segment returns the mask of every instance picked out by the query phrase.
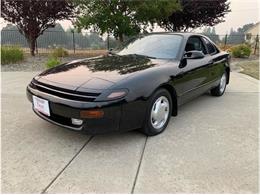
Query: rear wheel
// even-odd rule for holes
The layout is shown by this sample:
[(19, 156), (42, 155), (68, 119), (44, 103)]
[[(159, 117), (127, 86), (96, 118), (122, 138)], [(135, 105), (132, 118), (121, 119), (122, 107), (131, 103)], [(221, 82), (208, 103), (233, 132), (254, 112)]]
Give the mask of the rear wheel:
[(145, 123), (141, 131), (147, 135), (151, 136), (159, 134), (164, 131), (168, 124), (172, 111), (172, 101), (170, 93), (165, 89), (158, 89), (152, 96), (149, 101), (148, 105), (148, 109), (146, 115)]
[(222, 76), (220, 80), (220, 82), (218, 86), (212, 89), (211, 90), (211, 95), (216, 96), (222, 96), (224, 93), (226, 88), (227, 80), (227, 73), (225, 72)]

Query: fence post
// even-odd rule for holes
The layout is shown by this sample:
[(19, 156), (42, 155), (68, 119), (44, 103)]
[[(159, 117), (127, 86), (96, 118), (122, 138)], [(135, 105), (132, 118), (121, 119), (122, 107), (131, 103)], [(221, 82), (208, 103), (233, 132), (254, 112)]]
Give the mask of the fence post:
[(73, 45), (74, 55), (75, 53), (75, 40), (74, 31), (72, 31), (73, 41)]
[(256, 55), (256, 51), (258, 46), (259, 40), (259, 35), (257, 34), (256, 38), (254, 51), (254, 55)]
[(226, 50), (227, 38), (228, 38), (226, 33), (225, 38), (224, 47)]
[(109, 38), (109, 34), (108, 32), (107, 39), (107, 49), (109, 52), (110, 45)]

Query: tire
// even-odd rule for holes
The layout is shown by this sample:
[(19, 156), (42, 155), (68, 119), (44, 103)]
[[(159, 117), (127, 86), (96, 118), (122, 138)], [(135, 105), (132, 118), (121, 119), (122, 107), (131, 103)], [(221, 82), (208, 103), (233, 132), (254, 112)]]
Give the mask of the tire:
[(212, 96), (222, 96), (224, 93), (226, 88), (227, 82), (227, 72), (225, 72), (222, 76), (220, 80), (220, 84), (216, 87), (212, 89), (211, 88), (211, 92), (210, 90)]
[(148, 136), (153, 136), (159, 134), (163, 132), (167, 126), (171, 116), (172, 112), (172, 101), (170, 93), (165, 89), (161, 88), (162, 89), (159, 89), (153, 94), (149, 100), (148, 105), (148, 107), (143, 127), (141, 131)]

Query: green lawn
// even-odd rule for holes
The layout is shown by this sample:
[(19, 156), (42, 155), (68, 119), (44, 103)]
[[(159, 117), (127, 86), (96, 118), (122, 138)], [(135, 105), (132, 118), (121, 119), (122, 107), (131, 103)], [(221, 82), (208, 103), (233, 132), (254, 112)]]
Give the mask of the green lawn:
[(244, 70), (240, 72), (248, 75), (259, 80), (259, 60), (257, 60), (255, 61), (239, 62), (238, 65), (240, 67)]

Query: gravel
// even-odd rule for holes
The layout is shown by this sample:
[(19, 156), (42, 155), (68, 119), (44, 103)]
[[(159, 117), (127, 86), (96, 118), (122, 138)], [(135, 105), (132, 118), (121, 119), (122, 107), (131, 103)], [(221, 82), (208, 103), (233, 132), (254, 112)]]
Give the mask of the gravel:
[[(1, 70), (2, 72), (19, 71), (29, 72), (34, 71), (42, 71), (46, 69), (45, 64), (47, 62), (48, 58), (48, 56), (36, 56), (34, 57), (29, 57), (25, 58), (25, 60), (19, 63), (15, 64), (2, 64), (1, 66)], [(68, 62), (73, 60), (80, 59), (80, 57), (66, 57), (61, 59), (62, 62)]]
[[(24, 61), (16, 64), (4, 64), (1, 66), (1, 70), (2, 72), (19, 71), (29, 72), (34, 71), (42, 71), (46, 69), (45, 64), (47, 62), (48, 58), (48, 56), (36, 56), (34, 57), (26, 57)], [(250, 58), (232, 58), (231, 63), (231, 70), (236, 72), (240, 72), (241, 70), (241, 68), (236, 64), (240, 62), (253, 61), (258, 59), (258, 56), (251, 55)], [(71, 57), (66, 57), (61, 59), (62, 62), (71, 62), (69, 61), (80, 59), (84, 57), (73, 57), (69, 56)]]

